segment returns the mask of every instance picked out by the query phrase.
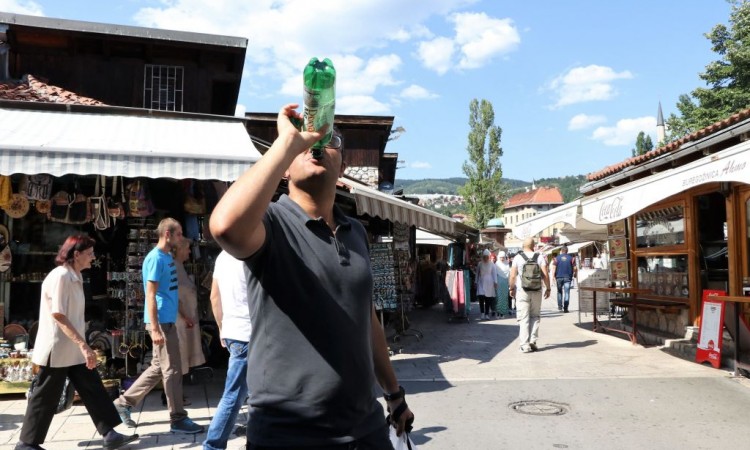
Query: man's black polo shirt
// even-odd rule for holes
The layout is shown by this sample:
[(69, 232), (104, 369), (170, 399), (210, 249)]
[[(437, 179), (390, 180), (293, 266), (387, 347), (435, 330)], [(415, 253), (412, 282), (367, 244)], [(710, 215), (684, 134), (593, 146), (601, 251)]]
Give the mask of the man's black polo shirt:
[(384, 417), (382, 408), (373, 395), (374, 373), (371, 340), (372, 279), (366, 231), (359, 222), (345, 216), (337, 206), (333, 211), (337, 228), (335, 235), (322, 219), (311, 219), (289, 196), (283, 195), (277, 202), (270, 205), (263, 221), (266, 231), (266, 240), (261, 250), (247, 261), (250, 272), (248, 294), (253, 332), (248, 354), (249, 417), (248, 438), (253, 444), (295, 446), (343, 443), (358, 439), (383, 426)]

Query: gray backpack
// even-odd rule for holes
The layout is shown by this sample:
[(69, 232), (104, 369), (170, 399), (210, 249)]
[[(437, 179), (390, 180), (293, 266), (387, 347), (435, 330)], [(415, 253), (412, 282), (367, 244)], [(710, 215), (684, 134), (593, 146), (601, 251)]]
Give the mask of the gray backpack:
[(521, 269), (521, 287), (526, 291), (540, 291), (542, 287), (542, 277), (541, 268), (538, 263), (538, 253), (534, 253), (530, 260), (522, 250), (521, 255), (525, 261), (525, 262)]

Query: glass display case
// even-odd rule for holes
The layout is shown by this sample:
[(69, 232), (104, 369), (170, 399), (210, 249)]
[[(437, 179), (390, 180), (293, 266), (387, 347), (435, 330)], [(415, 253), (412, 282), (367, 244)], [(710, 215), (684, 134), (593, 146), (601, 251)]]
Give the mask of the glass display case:
[(641, 213), (637, 214), (635, 222), (636, 232), (636, 247), (640, 249), (664, 246), (680, 245), (685, 243), (685, 230), (684, 208), (681, 204), (669, 207)]
[(688, 260), (687, 255), (676, 255), (674, 256), (646, 256), (637, 258), (638, 266), (637, 270), (638, 288), (651, 289), (651, 295), (669, 297), (688, 298), (689, 292)]

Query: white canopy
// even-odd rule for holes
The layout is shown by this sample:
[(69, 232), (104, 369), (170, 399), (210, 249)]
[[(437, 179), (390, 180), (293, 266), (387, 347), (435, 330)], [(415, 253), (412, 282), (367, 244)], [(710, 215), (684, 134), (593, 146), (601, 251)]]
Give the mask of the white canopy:
[(560, 229), (560, 233), (568, 239), (572, 241), (585, 240), (601, 240), (606, 239), (606, 226), (592, 223), (582, 218), (580, 211), (581, 199), (577, 199), (519, 223), (513, 230), (514, 235), (522, 239), (534, 235), (551, 226), (559, 223), (563, 224)]
[(350, 188), (350, 193), (354, 196), (358, 215), (367, 215), (395, 222), (403, 223), (436, 232), (452, 235), (456, 234), (456, 220), (452, 218), (427, 209), (371, 188), (363, 184), (347, 178), (340, 178), (338, 182)]
[(113, 176), (185, 179), (189, 178), (233, 181), (261, 156), (252, 143), (243, 122), (237, 119), (212, 117), (207, 119), (187, 115), (183, 118), (150, 116), (147, 111), (97, 112), (78, 112), (0, 108), (0, 174), (24, 173), (29, 174), (46, 173), (56, 176), (68, 174), (93, 174)]
[(733, 181), (747, 183), (750, 179), (750, 142), (746, 141), (729, 148), (703, 158), (600, 193), (583, 199), (581, 203), (582, 217), (593, 224), (607, 224), (628, 217), (649, 206), (671, 196), (696, 186), (713, 182), (728, 182)]

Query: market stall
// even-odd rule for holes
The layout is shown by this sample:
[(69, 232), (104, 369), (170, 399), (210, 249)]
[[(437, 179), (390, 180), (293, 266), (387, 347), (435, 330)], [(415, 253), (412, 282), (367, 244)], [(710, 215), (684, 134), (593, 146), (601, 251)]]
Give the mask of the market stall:
[[(144, 256), (156, 242), (155, 228), (161, 218), (172, 217), (181, 222), (186, 235), (194, 241), (192, 259), (185, 265), (199, 286), (209, 287), (213, 258), (220, 250), (211, 240), (206, 227), (211, 210), (227, 186), (226, 182), (235, 178), (260, 157), (245, 129), (242, 120), (176, 113), (166, 114), (126, 108), (92, 107), (46, 104), (0, 102), (0, 183), (9, 195), (0, 206), (0, 226), (3, 232), (0, 253), (5, 255), (0, 273), (0, 320), (5, 326), (5, 336), (10, 338), (12, 332), (27, 336), (25, 352), (33, 350), (33, 331), (38, 318), (41, 281), (54, 266), (57, 249), (67, 235), (82, 232), (96, 239), (95, 253), (99, 255), (90, 270), (83, 272), (86, 298), (87, 341), (104, 355), (103, 378), (123, 378), (137, 374), (148, 363), (149, 343), (141, 321), (144, 300), (140, 270)], [(6, 382), (23, 384), (28, 381), (21, 371), (5, 372)], [(207, 290), (203, 288), (203, 317), (208, 328), (211, 322)], [(15, 352), (13, 341), (0, 345), (0, 354)], [(222, 140), (221, 151), (206, 152), (218, 139)]]

